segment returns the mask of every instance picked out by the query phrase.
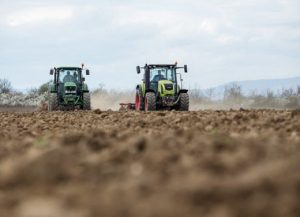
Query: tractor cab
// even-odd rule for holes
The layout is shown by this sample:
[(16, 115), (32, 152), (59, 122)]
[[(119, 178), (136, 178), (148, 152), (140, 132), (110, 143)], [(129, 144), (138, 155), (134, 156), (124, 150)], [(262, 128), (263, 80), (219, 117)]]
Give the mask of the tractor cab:
[(149, 75), (150, 88), (157, 92), (159, 87), (163, 86), (165, 87), (167, 91), (169, 91), (173, 90), (177, 83), (176, 69), (172, 67), (152, 67), (154, 68), (150, 68), (150, 77)]
[(58, 80), (60, 83), (64, 83), (69, 82), (79, 83), (79, 80), (80, 82), (82, 76), (81, 75), (81, 70), (79, 69), (74, 69), (60, 68), (58, 72)]
[[(86, 79), (82, 76), (83, 68), (73, 67), (58, 67), (60, 68), (55, 68), (50, 70), (50, 75), (54, 75), (54, 83), (61, 83), (72, 82), (78, 84), (80, 84), (84, 82), (85, 80)], [(90, 73), (88, 69), (86, 69), (86, 75), (89, 75)]]
[[(146, 89), (150, 89), (158, 93), (160, 88), (162, 87), (168, 91), (174, 90), (175, 92), (179, 89), (181, 88), (178, 84), (178, 80), (177, 78), (179, 74), (180, 78), (180, 82), (182, 81), (181, 76), (181, 74), (177, 72), (178, 70), (183, 68), (186, 73), (187, 73), (187, 64), (183, 67), (177, 67), (177, 64), (172, 64), (170, 65), (145, 65), (142, 69), (146, 70), (145, 71), (143, 81), (146, 87)], [(141, 72), (141, 67), (137, 66), (137, 73), (140, 74)]]

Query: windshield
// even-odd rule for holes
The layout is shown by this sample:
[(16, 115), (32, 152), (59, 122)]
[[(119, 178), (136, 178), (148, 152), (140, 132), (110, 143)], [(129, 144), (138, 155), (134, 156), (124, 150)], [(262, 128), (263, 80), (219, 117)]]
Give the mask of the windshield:
[(174, 82), (176, 82), (176, 70), (173, 68), (155, 68), (150, 70), (150, 81), (153, 82), (157, 82), (161, 80), (168, 80)]
[(60, 83), (73, 82), (77, 83), (79, 82), (81, 78), (80, 79), (80, 74), (81, 74), (79, 69), (63, 69), (59, 70), (59, 81)]

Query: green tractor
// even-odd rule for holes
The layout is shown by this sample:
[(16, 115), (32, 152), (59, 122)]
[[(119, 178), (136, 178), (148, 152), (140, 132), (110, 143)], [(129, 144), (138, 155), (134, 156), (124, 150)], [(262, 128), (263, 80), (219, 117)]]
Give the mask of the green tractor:
[[(185, 74), (188, 70), (186, 65), (183, 67), (178, 67), (176, 62), (175, 64), (157, 65), (147, 65), (147, 64), (143, 67), (137, 66), (137, 73), (140, 74), (141, 72), (141, 68), (144, 69), (143, 83), (136, 86), (136, 99), (135, 106), (137, 111), (145, 111), (166, 110), (170, 110), (174, 109), (180, 111), (189, 111), (189, 99), (188, 90), (182, 88), (182, 79), (181, 74), (177, 72), (179, 68), (180, 69), (184, 69)], [(178, 84), (178, 77), (179, 77), (181, 84)]]
[[(85, 83), (85, 78), (83, 77), (84, 65), (82, 65), (82, 68), (76, 67), (63, 67), (55, 68), (50, 70), (50, 75), (54, 75), (54, 80), (49, 85), (49, 96), (48, 111), (67, 110), (81, 109), (84, 110), (91, 110), (91, 106), (90, 95), (88, 87)], [(90, 75), (90, 71), (86, 68), (86, 75)]]

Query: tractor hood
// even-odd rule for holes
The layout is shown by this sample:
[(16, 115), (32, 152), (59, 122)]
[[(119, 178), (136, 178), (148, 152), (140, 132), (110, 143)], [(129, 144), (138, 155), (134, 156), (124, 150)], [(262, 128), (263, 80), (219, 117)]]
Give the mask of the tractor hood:
[(160, 80), (158, 83), (158, 90), (161, 95), (161, 96), (174, 95), (175, 95), (175, 85), (172, 81), (166, 80)]
[(76, 89), (77, 85), (73, 82), (68, 82), (64, 83), (64, 85), (65, 89), (67, 87), (75, 87)]
[(76, 94), (77, 90), (77, 85), (73, 82), (66, 82), (64, 85), (65, 94)]
[(73, 105), (77, 104), (79, 100), (79, 96), (77, 94), (77, 87), (76, 83), (72, 82), (68, 82), (64, 83), (64, 92), (63, 96), (64, 102), (66, 105)]

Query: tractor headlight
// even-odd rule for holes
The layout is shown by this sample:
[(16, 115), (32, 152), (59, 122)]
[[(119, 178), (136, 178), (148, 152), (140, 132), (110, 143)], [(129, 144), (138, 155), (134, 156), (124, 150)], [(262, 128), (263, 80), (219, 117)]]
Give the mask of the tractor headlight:
[(76, 90), (66, 90), (65, 93), (68, 94), (76, 94)]

